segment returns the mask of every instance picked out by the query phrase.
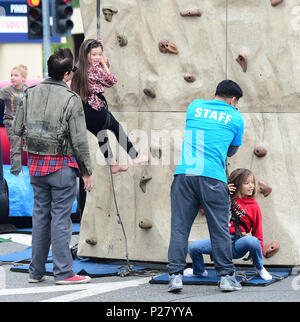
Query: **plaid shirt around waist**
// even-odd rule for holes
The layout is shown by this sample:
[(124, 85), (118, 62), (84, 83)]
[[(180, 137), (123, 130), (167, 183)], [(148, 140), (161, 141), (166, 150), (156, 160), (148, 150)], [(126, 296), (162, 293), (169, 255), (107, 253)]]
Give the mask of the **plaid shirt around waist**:
[(29, 153), (28, 154), (28, 159), (29, 175), (32, 176), (44, 176), (54, 172), (64, 167), (68, 167), (79, 168), (75, 158), (74, 156), (54, 155), (40, 155)]

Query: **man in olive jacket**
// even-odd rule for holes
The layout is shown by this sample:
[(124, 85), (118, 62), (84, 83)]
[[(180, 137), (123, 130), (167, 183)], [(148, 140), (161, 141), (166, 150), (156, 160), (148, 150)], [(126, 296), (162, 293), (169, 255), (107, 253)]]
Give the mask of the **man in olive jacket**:
[(76, 178), (80, 170), (85, 186), (85, 191), (90, 191), (94, 185), (83, 109), (80, 97), (65, 84), (71, 79), (73, 64), (73, 55), (69, 49), (61, 49), (51, 55), (47, 63), (50, 77), (38, 85), (27, 89), (23, 101), (15, 116), (14, 125), (15, 134), (22, 137), (24, 148), (28, 153), (28, 162), (30, 178), (34, 193), (34, 203), (32, 219), (32, 261), (29, 268), (29, 282), (33, 283), (43, 281), (46, 272), (45, 267), (50, 247), (52, 243), (53, 267), (53, 273), (56, 284), (63, 284), (86, 283), (90, 281), (90, 277), (74, 275), (73, 269), (73, 261), (69, 247), (72, 232), (71, 211), (76, 193)]

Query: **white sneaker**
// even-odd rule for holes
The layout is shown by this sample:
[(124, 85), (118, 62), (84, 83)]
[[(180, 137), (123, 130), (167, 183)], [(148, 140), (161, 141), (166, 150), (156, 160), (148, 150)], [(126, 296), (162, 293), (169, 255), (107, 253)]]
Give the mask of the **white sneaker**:
[(47, 277), (43, 276), (39, 279), (34, 279), (29, 277), (28, 280), (29, 283), (36, 283), (43, 282), (46, 278)]
[(263, 269), (261, 270), (256, 269), (256, 270), (260, 276), (263, 280), (272, 280), (272, 276), (263, 266)]
[(176, 293), (182, 291), (183, 287), (182, 276), (181, 274), (171, 274), (173, 275), (169, 275), (169, 281), (168, 288), (168, 292), (171, 292)]
[(241, 284), (237, 281), (235, 277), (235, 273), (232, 274), (234, 275), (231, 275), (221, 276), (219, 284), (219, 288), (223, 291), (235, 291), (242, 290), (242, 288)]
[(183, 275), (183, 276), (190, 277), (194, 276), (198, 277), (196, 276), (207, 277), (208, 275), (208, 273), (206, 269), (203, 273), (199, 274), (195, 274), (194, 275), (193, 270), (192, 268), (188, 268), (184, 270)]

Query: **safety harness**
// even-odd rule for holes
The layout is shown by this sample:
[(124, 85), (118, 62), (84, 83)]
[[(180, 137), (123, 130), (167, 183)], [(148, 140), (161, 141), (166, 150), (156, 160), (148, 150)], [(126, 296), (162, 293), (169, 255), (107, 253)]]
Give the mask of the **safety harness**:
[(235, 222), (234, 223), (235, 231), (234, 242), (238, 239), (244, 237), (244, 236), (241, 231), (240, 226), (242, 226), (246, 231), (247, 229), (247, 227), (241, 218), (245, 216), (245, 212), (235, 200), (231, 205), (231, 221)]

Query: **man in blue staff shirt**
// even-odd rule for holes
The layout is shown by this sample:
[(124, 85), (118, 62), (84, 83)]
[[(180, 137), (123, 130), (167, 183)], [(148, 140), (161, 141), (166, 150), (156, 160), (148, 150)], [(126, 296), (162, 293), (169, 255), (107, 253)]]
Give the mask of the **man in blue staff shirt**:
[(230, 80), (224, 80), (216, 87), (215, 99), (211, 100), (196, 99), (189, 105), (186, 116), (186, 125), (181, 157), (177, 166), (171, 188), (171, 233), (168, 257), (169, 285), (168, 292), (178, 292), (182, 290), (182, 281), (183, 271), (186, 266), (186, 259), (188, 247), (188, 239), (192, 225), (201, 205), (205, 213), (212, 245), (214, 263), (217, 275), (221, 277), (219, 286), (222, 290), (228, 291), (241, 290), (241, 285), (235, 280), (235, 268), (232, 261), (231, 240), (228, 227), (230, 212), (230, 197), (225, 170), (225, 161), (227, 156), (231, 156), (237, 152), (238, 147), (242, 145), (242, 139), (244, 128), (244, 121), (240, 113), (237, 109), (238, 100), (244, 95), (238, 84)]

